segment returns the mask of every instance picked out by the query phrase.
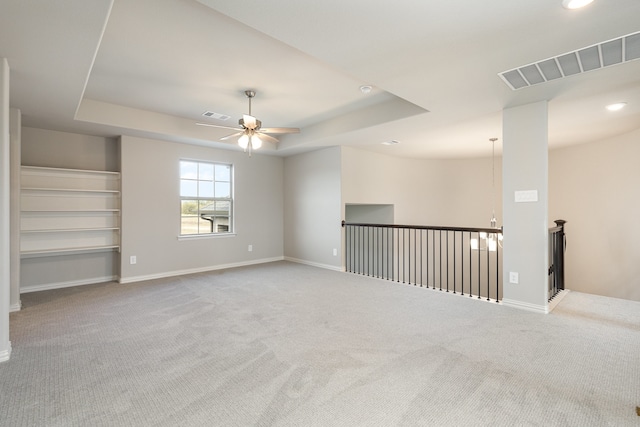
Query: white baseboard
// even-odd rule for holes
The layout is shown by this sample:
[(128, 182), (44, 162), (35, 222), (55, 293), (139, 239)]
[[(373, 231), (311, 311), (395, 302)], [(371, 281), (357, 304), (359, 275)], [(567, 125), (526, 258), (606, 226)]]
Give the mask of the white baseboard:
[(502, 301), (503, 305), (516, 308), (534, 312), (543, 314), (547, 314), (549, 312), (547, 304), (542, 306), (534, 304), (527, 303), (519, 301), (511, 300), (503, 298)]
[(9, 311), (12, 312), (16, 312), (21, 310), (21, 302), (20, 299), (17, 303), (10, 305), (10, 307)]
[(26, 286), (20, 288), (20, 294), (26, 293), (70, 287), (94, 284), (114, 281), (117, 280), (117, 276), (106, 276), (97, 278), (83, 279), (74, 281), (60, 282), (38, 285)]
[(199, 273), (218, 270), (240, 267), (260, 264), (284, 260), (284, 257), (276, 257), (272, 258), (267, 258), (236, 263), (232, 263), (213, 266), (209, 266), (200, 268), (171, 271), (153, 274), (127, 277), (121, 277), (117, 280), (123, 284), (170, 277)]
[(12, 348), (11, 347), (11, 343), (9, 340), (8, 345), (8, 349), (6, 350), (0, 351), (0, 362), (4, 362), (9, 360), (10, 358)]
[(344, 268), (326, 264), (318, 263), (310, 261), (295, 258), (289, 257), (284, 257), (284, 260), (296, 263), (303, 264), (320, 268), (343, 272)]

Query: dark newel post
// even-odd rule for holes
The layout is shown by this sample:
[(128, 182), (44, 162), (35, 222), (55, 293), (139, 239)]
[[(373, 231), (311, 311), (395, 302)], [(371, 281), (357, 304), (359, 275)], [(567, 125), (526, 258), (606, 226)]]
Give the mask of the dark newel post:
[(564, 224), (568, 221), (562, 220), (555, 220), (556, 225), (561, 228), (560, 232), (556, 234), (556, 260), (554, 260), (556, 267), (555, 273), (557, 276), (557, 290), (564, 290), (564, 281), (565, 277), (564, 270), (565, 272), (564, 265), (565, 241)]

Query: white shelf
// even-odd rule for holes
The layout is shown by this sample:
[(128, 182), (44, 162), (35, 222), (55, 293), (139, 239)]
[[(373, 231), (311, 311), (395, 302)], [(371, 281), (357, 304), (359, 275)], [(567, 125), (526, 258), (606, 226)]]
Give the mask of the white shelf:
[(24, 189), (57, 190), (106, 191), (119, 191), (120, 187), (120, 173), (116, 172), (48, 168), (42, 167), (22, 166), (21, 171), (21, 187)]
[(68, 172), (72, 174), (85, 173), (89, 174), (104, 175), (117, 175), (119, 178), (120, 172), (108, 171), (89, 170), (81, 169), (55, 168), (51, 167), (31, 166), (24, 165), (21, 167), (22, 171), (40, 171), (46, 174), (59, 174)]
[(64, 255), (79, 253), (119, 250), (120, 246), (120, 176), (119, 172), (81, 170), (23, 166), (21, 170), (21, 257)]
[(20, 232), (24, 234), (35, 233), (61, 233), (84, 232), (88, 232), (92, 231), (96, 232), (109, 231), (117, 231), (120, 229), (116, 227), (112, 228), (82, 228), (60, 229), (43, 229), (26, 230), (24, 229)]
[(70, 255), (76, 253), (105, 252), (111, 252), (120, 249), (119, 245), (107, 245), (103, 246), (92, 246), (69, 248), (58, 248), (38, 250), (33, 250), (21, 251), (21, 258), (30, 258), (57, 255)]
[(121, 209), (93, 209), (73, 210), (65, 209), (67, 210), (59, 209), (23, 209), (21, 213), (58, 213), (63, 214), (86, 213), (119, 213)]
[(66, 188), (57, 188), (35, 187), (24, 187), (20, 190), (29, 192), (33, 191), (40, 192), (38, 191), (47, 192), (57, 192), (62, 193), (66, 192), (75, 193), (95, 193), (102, 194), (100, 193), (118, 194), (121, 192), (117, 190), (102, 190), (88, 189)]

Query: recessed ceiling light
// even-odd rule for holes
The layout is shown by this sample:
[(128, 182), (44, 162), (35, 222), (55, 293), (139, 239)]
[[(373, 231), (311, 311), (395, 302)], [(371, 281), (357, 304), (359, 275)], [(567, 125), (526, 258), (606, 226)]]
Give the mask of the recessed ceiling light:
[(363, 94), (367, 94), (371, 92), (372, 88), (372, 86), (368, 85), (362, 85), (361, 87), (360, 85), (360, 90)]
[(563, 7), (567, 9), (576, 9), (581, 8), (593, 2), (593, 0), (563, 0), (562, 3)]
[(618, 111), (624, 108), (627, 104), (626, 102), (621, 102), (612, 104), (606, 106), (606, 109), (610, 111)]
[(394, 145), (399, 144), (399, 141), (395, 140), (392, 140), (388, 141), (382, 142), (383, 145)]

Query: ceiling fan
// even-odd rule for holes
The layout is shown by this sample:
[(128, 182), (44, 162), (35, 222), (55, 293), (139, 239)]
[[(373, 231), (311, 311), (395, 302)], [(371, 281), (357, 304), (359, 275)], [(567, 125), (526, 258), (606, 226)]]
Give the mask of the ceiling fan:
[(238, 137), (238, 145), (246, 151), (249, 150), (250, 154), (252, 150), (261, 149), (263, 142), (277, 143), (279, 140), (267, 134), (282, 134), (299, 133), (301, 129), (297, 128), (280, 127), (276, 128), (262, 128), (262, 122), (253, 116), (251, 110), (251, 102), (257, 93), (253, 90), (245, 90), (245, 94), (249, 100), (249, 113), (244, 115), (239, 121), (240, 128), (216, 125), (207, 123), (195, 123), (198, 125), (235, 130), (235, 133), (220, 138), (221, 142), (231, 138)]

